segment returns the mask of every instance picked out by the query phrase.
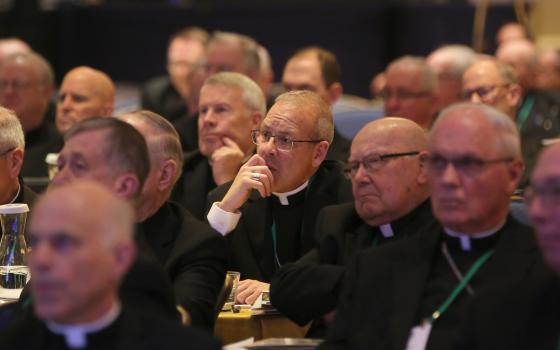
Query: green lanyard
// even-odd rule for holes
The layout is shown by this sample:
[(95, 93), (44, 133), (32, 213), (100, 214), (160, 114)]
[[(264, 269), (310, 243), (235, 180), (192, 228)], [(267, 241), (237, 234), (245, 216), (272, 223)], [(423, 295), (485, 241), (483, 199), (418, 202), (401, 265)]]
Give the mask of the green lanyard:
[(454, 289), (444, 302), (440, 305), (438, 309), (432, 313), (429, 317), (423, 320), (423, 323), (427, 323), (432, 324), (445, 312), (468, 283), (476, 273), (482, 266), (493, 254), (495, 250), (490, 250), (476, 260), (465, 276), (460, 282)]
[(518, 113), (517, 120), (517, 124), (518, 130), (521, 130), (522, 126), (529, 116), (530, 112), (531, 111), (533, 107), (535, 102), (535, 98), (533, 94), (529, 94), (525, 99), (525, 100)]

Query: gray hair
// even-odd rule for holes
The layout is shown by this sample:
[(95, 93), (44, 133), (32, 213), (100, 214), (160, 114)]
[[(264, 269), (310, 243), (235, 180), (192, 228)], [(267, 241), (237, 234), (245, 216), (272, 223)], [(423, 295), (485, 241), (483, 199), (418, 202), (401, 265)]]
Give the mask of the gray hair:
[(17, 53), (9, 56), (5, 59), (1, 61), (0, 68), (6, 66), (16, 64), (26, 64), (31, 66), (35, 71), (41, 83), (46, 86), (53, 87), (55, 82), (54, 73), (53, 69), (49, 62), (43, 57), (37, 53), (33, 52), (29, 52), (27, 53)]
[(470, 47), (463, 45), (453, 44), (455, 45), (446, 45), (439, 48), (432, 52), (428, 58), (428, 63), (432, 60), (443, 63), (446, 68), (446, 73), (450, 75), (454, 79), (460, 80), (465, 70), (477, 60), (476, 52)]
[(135, 118), (144, 123), (151, 129), (152, 133), (146, 139), (149, 154), (152, 161), (156, 156), (158, 161), (169, 159), (174, 160), (177, 164), (177, 171), (173, 180), (173, 184), (177, 182), (181, 175), (183, 167), (183, 162), (184, 158), (179, 135), (174, 126), (166, 119), (160, 115), (147, 110), (139, 110), (122, 115), (118, 118), (125, 116)]
[(387, 72), (391, 69), (400, 66), (412, 66), (416, 68), (420, 71), (421, 75), (421, 85), (423, 91), (435, 94), (437, 89), (437, 76), (433, 70), (428, 64), (425, 58), (418, 56), (407, 55), (396, 59), (390, 63), (386, 71)]
[[(430, 139), (433, 132), (441, 122), (447, 118), (455, 112), (462, 111), (475, 111), (481, 113), (492, 126), (497, 135), (495, 140), (498, 148), (505, 152), (507, 157), (521, 158), (521, 153), (520, 138), (518, 130), (515, 124), (509, 116), (493, 107), (488, 105), (468, 102), (464, 102), (451, 105), (441, 111), (430, 132)], [(465, 113), (463, 118), (469, 118), (473, 114)]]
[(258, 112), (263, 116), (266, 114), (266, 101), (261, 88), (250, 78), (242, 74), (234, 72), (221, 72), (211, 76), (204, 82), (203, 86), (224, 86), (237, 88), (241, 90), (245, 104), (251, 111)]
[(252, 72), (260, 72), (260, 60), (258, 50), (259, 45), (255, 40), (248, 36), (231, 32), (216, 31), (212, 35), (208, 43), (208, 45), (216, 43), (231, 43), (236, 44), (240, 47), (243, 59), (244, 66), (247, 73)]
[(292, 105), (298, 108), (313, 108), (315, 120), (314, 131), (312, 138), (320, 140), (324, 140), (332, 143), (334, 136), (334, 124), (331, 110), (328, 104), (317, 93), (306, 90), (299, 90), (297, 91), (291, 91), (281, 94), (276, 98), (275, 103), (284, 103)]
[(14, 111), (5, 108), (0, 106), (0, 143), (1, 147), (9, 149), (17, 147), (17, 148), (25, 149), (25, 142), (23, 129), (18, 117), (17, 116)]

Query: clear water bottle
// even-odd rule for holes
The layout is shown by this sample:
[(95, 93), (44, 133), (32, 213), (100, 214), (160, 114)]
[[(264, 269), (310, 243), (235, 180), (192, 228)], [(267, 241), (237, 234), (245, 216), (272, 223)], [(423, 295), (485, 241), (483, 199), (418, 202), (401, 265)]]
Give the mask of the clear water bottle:
[(26, 204), (9, 204), (5, 205), (0, 205), (0, 221), (2, 228), (3, 235), (0, 241), (0, 298), (5, 299), (18, 299), (21, 291), (30, 278), (26, 259), (27, 247), (24, 235), (27, 216), (29, 209)]

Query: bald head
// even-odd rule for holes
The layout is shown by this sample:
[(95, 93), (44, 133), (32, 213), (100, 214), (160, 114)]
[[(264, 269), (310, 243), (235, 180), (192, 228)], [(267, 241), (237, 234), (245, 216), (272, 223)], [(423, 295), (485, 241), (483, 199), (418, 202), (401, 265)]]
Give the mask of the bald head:
[(7, 38), (5, 39), (0, 39), (0, 61), (7, 57), (11, 55), (23, 53), (30, 53), (31, 49), (28, 44), (21, 40), (17, 38)]
[(499, 46), (496, 52), (496, 58), (501, 62), (506, 63), (512, 66), (516, 74), (520, 84), (525, 92), (534, 87), (535, 83), (537, 59), (536, 50), (533, 43), (525, 39), (518, 40), (511, 40), (506, 42)]
[(349, 165), (356, 211), (363, 220), (371, 226), (375, 226), (391, 222), (407, 214), (428, 198), (429, 192), (427, 181), (427, 175), (424, 162), (427, 156), (427, 137), (424, 129), (414, 122), (405, 118), (387, 117), (367, 124), (358, 132), (352, 143)]
[(498, 45), (500, 45), (508, 41), (515, 40), (523, 39), (527, 39), (527, 33), (524, 27), (520, 24), (516, 22), (510, 22), (501, 26), (496, 36), (496, 41)]
[(105, 117), (109, 116), (113, 113), (115, 96), (115, 87), (113, 82), (109, 76), (103, 72), (86, 66), (81, 66), (71, 70), (65, 75), (59, 92), (59, 96), (57, 106), (56, 125), (60, 133), (63, 134), (75, 124), (82, 120), (94, 117)]
[(54, 188), (41, 197), (35, 205), (31, 218), (28, 233), (31, 250), (28, 257), (32, 277), (31, 286), (34, 300), (33, 304), (35, 312), (40, 319), (69, 325), (95, 321), (105, 315), (117, 301), (119, 284), (133, 261), (135, 250), (133, 240), (134, 213), (130, 205), (112, 193), (105, 186), (93, 182), (77, 181), (70, 184)]

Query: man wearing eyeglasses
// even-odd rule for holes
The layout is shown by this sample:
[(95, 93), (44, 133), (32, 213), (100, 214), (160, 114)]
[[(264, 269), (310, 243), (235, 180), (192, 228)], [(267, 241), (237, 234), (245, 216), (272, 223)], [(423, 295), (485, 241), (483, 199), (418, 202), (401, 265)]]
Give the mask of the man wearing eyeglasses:
[(274, 277), (271, 284), (271, 299), (275, 307), (300, 325), (316, 320), (307, 336), (324, 338), (329, 316), (323, 317), (335, 309), (347, 264), (359, 251), (371, 247), (377, 247), (417, 233), (435, 223), (430, 204), (426, 162), (428, 156), (427, 147), (427, 136), (424, 129), (408, 119), (388, 117), (370, 123), (360, 130), (353, 140), (350, 159), (345, 170), (352, 183), (354, 202), (325, 207), (317, 219), (316, 235), (319, 240), (316, 247), (296, 262), (284, 265)]
[(437, 111), (437, 77), (435, 73), (432, 69), (426, 62), (424, 58), (411, 56), (404, 56), (390, 63), (386, 71), (386, 85), (380, 96), (384, 99), (385, 116), (389, 116), (406, 118), (412, 120), (427, 130), (431, 127), (434, 116)]
[(222, 72), (209, 77), (205, 82), (200, 92), (198, 126), (198, 149), (192, 152), (186, 153), (182, 174), (173, 191), (172, 199), (178, 202), (199, 219), (205, 220), (206, 199), (208, 192), (218, 186), (233, 180), (242, 164), (254, 153), (255, 146), (251, 140), (251, 130), (257, 128), (266, 112), (266, 102), (262, 91), (256, 83), (246, 76), (239, 73), (229, 72)]
[(268, 283), (275, 272), (283, 265), (299, 258), (314, 246), (314, 233), (317, 214), (323, 206), (351, 201), (349, 182), (344, 177), (341, 167), (335, 162), (324, 161), (333, 135), (333, 121), (329, 107), (319, 95), (310, 91), (292, 91), (279, 96), (258, 129), (253, 132), (253, 140), (257, 146), (257, 154), (250, 158), (241, 168), (233, 182), (219, 187), (210, 193), (208, 201), (213, 204), (208, 215), (210, 225), (225, 236), (230, 245), (230, 270), (240, 271), (242, 280), (238, 288), (237, 301), (243, 303), (253, 303), (263, 290), (268, 290)]
[(488, 104), (509, 115), (516, 124), (520, 133), (525, 170), (519, 187), (524, 188), (527, 184), (539, 151), (542, 147), (542, 140), (549, 138), (556, 138), (560, 133), (560, 99), (549, 93), (533, 91), (528, 95), (523, 95), (523, 90), (518, 81), (512, 68), (508, 64), (489, 59), (480, 61), (472, 65), (465, 73), (463, 77), (463, 90), (465, 98), (472, 102)]
[(458, 330), (473, 295), (502, 284), (526, 281), (530, 277), (541, 258), (531, 229), (519, 223), (509, 215), (510, 196), (516, 188), (523, 169), (518, 131), (509, 117), (491, 107), (478, 104), (458, 104), (443, 110), (434, 124), (429, 136), (429, 152), (428, 172), (433, 212), (441, 226), (384, 247), (359, 253), (355, 262), (349, 269), (334, 325), (321, 349), (452, 349), (458, 336)]

